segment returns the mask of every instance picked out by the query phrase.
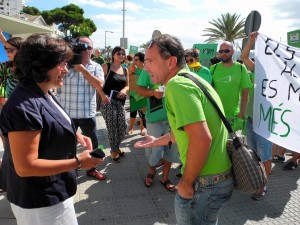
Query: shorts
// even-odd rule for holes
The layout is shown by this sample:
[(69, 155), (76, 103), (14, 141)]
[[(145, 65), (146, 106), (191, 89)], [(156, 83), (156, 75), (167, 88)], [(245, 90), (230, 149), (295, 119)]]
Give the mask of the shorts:
[(272, 160), (272, 142), (271, 142), (263, 137), (254, 132), (253, 129), (252, 121), (248, 119), (247, 124), (247, 133), (246, 138), (247, 136), (247, 141), (248, 147), (256, 151), (260, 157), (263, 163), (267, 161)]
[[(148, 160), (149, 166), (156, 166), (161, 158), (169, 162), (176, 163), (180, 163), (178, 149), (176, 144), (172, 144), (171, 148), (168, 147), (170, 146), (166, 146), (154, 147), (145, 149), (145, 156), (146, 156)], [(153, 123), (148, 123), (147, 121), (147, 135), (153, 136), (157, 138), (166, 134), (169, 133), (169, 124), (167, 120), (163, 120), (165, 121), (161, 121)]]

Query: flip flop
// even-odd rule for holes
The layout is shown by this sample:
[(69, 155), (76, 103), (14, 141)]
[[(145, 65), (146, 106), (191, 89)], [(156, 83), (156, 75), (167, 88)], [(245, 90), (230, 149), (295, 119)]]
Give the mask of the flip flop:
[(123, 151), (119, 148), (119, 151), (116, 152), (118, 153), (120, 157), (124, 157), (125, 156), (125, 152)]
[(119, 163), (120, 161), (120, 156), (119, 155), (116, 157), (112, 157), (111, 155), (111, 158), (112, 162), (116, 162)]
[[(147, 188), (148, 186), (148, 188), (152, 186), (154, 178), (156, 174), (154, 174), (148, 173), (145, 179), (144, 178), (144, 183)], [(149, 183), (145, 182), (147, 181), (147, 178), (151, 179), (151, 182)]]
[(163, 186), (170, 192), (176, 191), (174, 190), (176, 189), (174, 184), (168, 179), (164, 182), (160, 181)]
[(126, 135), (130, 135), (133, 134), (134, 131), (132, 130), (130, 130), (126, 132)]

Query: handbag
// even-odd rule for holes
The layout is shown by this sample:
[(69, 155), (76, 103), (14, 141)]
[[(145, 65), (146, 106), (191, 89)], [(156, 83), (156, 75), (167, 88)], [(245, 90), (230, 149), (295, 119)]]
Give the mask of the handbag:
[(215, 101), (210, 94), (206, 89), (201, 82), (191, 75), (187, 73), (182, 73), (178, 76), (183, 76), (192, 80), (203, 92), (207, 97), (214, 107), (218, 113), (229, 133), (231, 137), (228, 141), (227, 146), (227, 150), (232, 162), (232, 168), (234, 180), (235, 188), (241, 191), (251, 193), (255, 192), (266, 185), (267, 181), (267, 177), (264, 166), (261, 160), (256, 151), (248, 148), (235, 133), (232, 128)]
[(153, 123), (161, 121), (167, 120), (167, 113), (164, 106), (164, 98), (158, 99), (153, 96), (150, 96), (147, 101), (147, 109), (148, 113), (147, 116), (147, 120), (149, 123)]

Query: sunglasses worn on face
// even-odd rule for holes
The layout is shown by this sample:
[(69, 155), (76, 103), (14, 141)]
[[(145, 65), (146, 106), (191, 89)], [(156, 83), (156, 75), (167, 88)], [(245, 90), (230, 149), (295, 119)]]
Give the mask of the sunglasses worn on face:
[(135, 58), (134, 61), (139, 61), (139, 59), (137, 58)]
[(8, 53), (12, 53), (18, 49), (12, 48), (8, 48), (4, 47), (4, 50)]
[(186, 63), (193, 63), (194, 61), (194, 59), (186, 59)]
[(221, 50), (217, 51), (221, 54), (224, 53), (228, 53), (232, 51), (229, 49), (224, 49), (226, 50)]
[(88, 46), (87, 48), (82, 51), (91, 51), (93, 48), (94, 47)]
[(120, 55), (125, 56), (125, 53), (117, 52), (116, 55), (120, 56), (122, 56)]

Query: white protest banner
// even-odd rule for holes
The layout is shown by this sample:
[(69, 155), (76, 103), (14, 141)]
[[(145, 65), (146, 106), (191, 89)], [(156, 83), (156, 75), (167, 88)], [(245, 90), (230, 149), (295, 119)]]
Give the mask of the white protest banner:
[(286, 45), (266, 36), (259, 34), (256, 40), (255, 49), (255, 81), (254, 104), (254, 119), (253, 124), (255, 132), (273, 142), (290, 150), (300, 152), (300, 49)]

